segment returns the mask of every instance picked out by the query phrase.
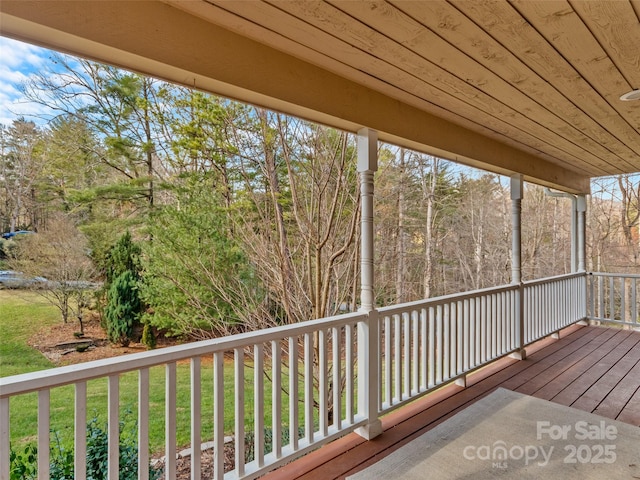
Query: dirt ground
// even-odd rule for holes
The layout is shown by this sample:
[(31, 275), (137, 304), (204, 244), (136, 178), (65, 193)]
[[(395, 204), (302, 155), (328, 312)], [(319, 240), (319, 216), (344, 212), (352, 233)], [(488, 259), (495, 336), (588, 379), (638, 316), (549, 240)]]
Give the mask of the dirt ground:
[[(109, 343), (105, 332), (100, 326), (98, 318), (94, 317), (85, 322), (84, 337), (78, 338), (73, 333), (80, 331), (77, 322), (64, 324), (58, 324), (44, 329), (35, 333), (29, 340), (29, 345), (37, 349), (46, 357), (58, 366), (81, 363), (101, 359), (145, 351), (146, 347), (139, 343), (131, 343), (128, 347), (116, 346)], [(81, 346), (85, 342), (92, 342), (87, 350), (81, 352), (76, 349), (76, 345)]]

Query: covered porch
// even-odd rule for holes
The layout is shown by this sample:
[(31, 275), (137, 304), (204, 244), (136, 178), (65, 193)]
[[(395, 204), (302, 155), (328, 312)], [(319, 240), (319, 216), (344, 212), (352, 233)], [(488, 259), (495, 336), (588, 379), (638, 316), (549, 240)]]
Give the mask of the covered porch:
[[(75, 391), (75, 477), (85, 478), (87, 403), (91, 382), (102, 378), (108, 385), (109, 479), (119, 478), (120, 376), (134, 371), (140, 388), (136, 397), (139, 479), (149, 479), (150, 368), (164, 369), (165, 479), (176, 478), (177, 364), (190, 364), (189, 417), (192, 447), (211, 440), (214, 458), (212, 478), (342, 478), (371, 464), (501, 386), (639, 426), (640, 390), (637, 283), (639, 275), (590, 272), (585, 257), (586, 201), (591, 177), (640, 171), (640, 128), (637, 105), (626, 102), (640, 85), (636, 60), (640, 50), (640, 27), (637, 2), (334, 2), (244, 2), (190, 1), (112, 2), (36, 2), (7, 0), (1, 3), (2, 34), (133, 70), (358, 133), (358, 169), (361, 189), (360, 308), (358, 312), (115, 359), (0, 379), (0, 480), (9, 480), (10, 407), (23, 393), (38, 392), (38, 477), (48, 479), (51, 396), (55, 388), (72, 384)], [(511, 284), (397, 305), (379, 305), (374, 297), (373, 208), (378, 139), (511, 177), (512, 249)], [(521, 273), (520, 236), (523, 180), (568, 192), (574, 200), (572, 273), (544, 279), (524, 280)], [(233, 469), (225, 473), (224, 445), (231, 432), (235, 460)], [(212, 417), (213, 437), (202, 438), (202, 416)], [(191, 460), (191, 479), (203, 478), (198, 453)], [(212, 391), (202, 389), (203, 372), (213, 378)], [(202, 397), (212, 397), (212, 411), (202, 412)], [(233, 365), (233, 380), (224, 380), (226, 364)], [(233, 403), (233, 418), (225, 418), (224, 406)], [(608, 322), (613, 328), (589, 326), (590, 322)]]
[[(108, 389), (109, 478), (119, 478), (119, 421), (122, 409), (133, 406), (122, 402), (119, 393), (120, 376), (132, 371), (139, 385), (136, 401), (140, 478), (149, 479), (149, 418), (157, 408), (150, 404), (151, 369), (164, 369), (165, 405), (165, 451), (164, 478), (176, 478), (178, 454), (175, 426), (185, 407), (179, 408), (177, 366), (188, 362), (190, 375), (189, 418), (192, 447), (213, 440), (213, 478), (255, 478), (269, 472), (274, 478), (341, 478), (377, 461), (499, 387), (531, 395), (638, 426), (640, 393), (638, 316), (637, 275), (589, 274), (579, 273), (387, 307), (137, 354), (0, 379), (1, 465), (8, 465), (12, 401), (20, 403), (24, 393), (37, 392), (39, 478), (49, 478), (49, 452), (52, 400), (58, 387), (72, 384), (75, 391), (75, 417), (73, 421), (77, 478), (85, 478), (87, 404), (97, 381), (106, 381)], [(204, 478), (198, 447), (190, 456), (191, 478)], [(236, 465), (230, 471), (224, 456), (226, 442), (232, 443)], [(203, 419), (213, 417), (213, 439), (202, 437)], [(203, 378), (213, 376), (213, 392), (203, 388)], [(213, 411), (203, 410), (202, 400), (213, 397)], [(233, 364), (233, 379), (225, 378), (225, 366)], [(587, 326), (589, 322), (608, 322), (612, 327)], [(233, 405), (232, 418), (226, 418), (224, 405)], [(225, 424), (233, 423), (232, 437)], [(7, 466), (1, 472), (9, 479)]]
[(501, 387), (640, 427), (640, 372), (637, 365), (640, 360), (640, 332), (630, 330), (576, 325), (559, 331), (558, 338), (548, 337), (527, 347), (527, 360), (521, 361), (506, 357), (496, 361), (484, 369), (468, 376), (466, 388), (452, 383), (404, 408), (382, 418), (383, 434), (369, 443), (353, 433), (324, 447), (265, 476), (266, 479), (340, 479), (359, 472), (432, 429), (453, 415)]

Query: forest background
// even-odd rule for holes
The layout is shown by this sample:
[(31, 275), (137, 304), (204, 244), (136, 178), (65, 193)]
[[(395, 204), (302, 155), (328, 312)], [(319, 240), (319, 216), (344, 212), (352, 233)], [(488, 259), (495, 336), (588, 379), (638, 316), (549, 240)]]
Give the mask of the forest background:
[[(0, 232), (27, 230), (37, 233), (0, 241), (5, 267), (15, 267), (56, 282), (107, 282), (97, 299), (104, 313), (115, 277), (114, 260), (125, 248), (134, 273), (121, 284), (130, 286), (139, 298), (137, 320), (159, 332), (191, 338), (207, 338), (328, 316), (359, 308), (359, 193), (355, 135), (103, 65), (55, 54), (20, 88), (26, 99), (48, 110), (46, 121), (18, 117), (0, 129)], [(511, 207), (508, 179), (391, 145), (379, 144), (379, 169), (375, 177), (375, 296), (380, 306), (510, 283)], [(640, 243), (638, 232), (640, 189), (637, 174), (594, 180), (588, 206), (587, 229), (587, 270), (638, 273)], [(527, 184), (523, 202), (523, 279), (540, 278), (570, 272), (570, 199), (549, 195), (542, 187)], [(92, 302), (78, 295), (69, 302), (81, 311)]]

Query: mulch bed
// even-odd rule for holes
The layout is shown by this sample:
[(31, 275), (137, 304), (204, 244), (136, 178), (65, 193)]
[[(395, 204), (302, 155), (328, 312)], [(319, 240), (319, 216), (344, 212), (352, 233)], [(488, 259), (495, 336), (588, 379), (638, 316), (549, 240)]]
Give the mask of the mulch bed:
[[(202, 452), (201, 459), (201, 478), (213, 478), (214, 468), (213, 449), (209, 449)], [(176, 464), (176, 476), (177, 480), (190, 480), (191, 476), (191, 456), (187, 456), (183, 457), (178, 457)], [(233, 470), (235, 466), (235, 452), (233, 443), (227, 443), (224, 448), (224, 454), (225, 472)], [(164, 480), (164, 474), (160, 476), (160, 480)]]

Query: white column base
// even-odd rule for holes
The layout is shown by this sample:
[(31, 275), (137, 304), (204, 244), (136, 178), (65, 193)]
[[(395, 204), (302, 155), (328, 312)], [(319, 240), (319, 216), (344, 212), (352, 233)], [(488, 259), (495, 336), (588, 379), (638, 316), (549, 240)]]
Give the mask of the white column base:
[(519, 360), (525, 360), (526, 358), (526, 353), (525, 349), (521, 349), (521, 350), (514, 352), (509, 355), (510, 358), (513, 358)]
[(455, 380), (455, 384), (464, 388), (466, 388), (467, 384), (467, 379), (466, 375), (463, 376)]
[(354, 431), (359, 435), (365, 439), (370, 440), (382, 434), (383, 431), (381, 421), (379, 420), (374, 421), (374, 422), (358, 428)]

